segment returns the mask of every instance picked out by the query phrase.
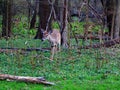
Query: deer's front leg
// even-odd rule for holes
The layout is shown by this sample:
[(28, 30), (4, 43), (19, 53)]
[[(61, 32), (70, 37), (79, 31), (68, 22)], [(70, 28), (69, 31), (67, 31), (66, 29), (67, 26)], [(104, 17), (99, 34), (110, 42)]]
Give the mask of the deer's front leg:
[(51, 47), (51, 51), (50, 60), (53, 60), (54, 57), (54, 53), (55, 54), (57, 50), (57, 46), (55, 45)]

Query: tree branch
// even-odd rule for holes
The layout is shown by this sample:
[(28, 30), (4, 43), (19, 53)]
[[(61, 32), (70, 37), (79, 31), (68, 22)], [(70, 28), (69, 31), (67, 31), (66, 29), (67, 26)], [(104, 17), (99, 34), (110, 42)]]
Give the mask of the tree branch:
[(0, 79), (3, 80), (13, 80), (23, 82), (30, 83), (34, 83), (48, 85), (56, 85), (54, 83), (46, 81), (43, 77), (36, 77), (22, 76), (17, 76), (6, 74), (0, 74)]

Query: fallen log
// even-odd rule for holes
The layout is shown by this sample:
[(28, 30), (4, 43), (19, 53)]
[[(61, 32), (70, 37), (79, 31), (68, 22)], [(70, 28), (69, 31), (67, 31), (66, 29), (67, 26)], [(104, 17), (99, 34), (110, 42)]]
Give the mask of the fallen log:
[(31, 83), (41, 84), (48, 85), (56, 85), (54, 83), (46, 81), (43, 77), (36, 77), (22, 76), (17, 76), (6, 74), (0, 74), (0, 80), (6, 80), (13, 81), (13, 80), (22, 82)]
[[(96, 35), (98, 36), (89, 35), (88, 34), (86, 38), (84, 35), (76, 35), (76, 38), (79, 39), (85, 39), (85, 38), (93, 40), (99, 40), (100, 38), (100, 36)], [(106, 36), (102, 36), (102, 40), (110, 40), (110, 37)], [(72, 35), (70, 38), (74, 38)]]
[(104, 43), (99, 43), (85, 46), (80, 46), (79, 49), (84, 49), (95, 48), (106, 47), (110, 47), (116, 44), (120, 44), (120, 38), (116, 39), (115, 39), (103, 42)]
[(7, 50), (5, 49), (12, 50), (17, 50), (30, 51), (49, 51), (51, 49), (49, 48), (18, 48), (12, 47), (14, 48), (10, 47), (6, 47), (4, 48), (0, 48), (0, 50)]
[(19, 50), (22, 52), (20, 53), (24, 53), (22, 54), (26, 53), (26, 51), (30, 52), (31, 51), (42, 51), (43, 52), (50, 51), (50, 48), (18, 48), (12, 47), (14, 48), (10, 47), (6, 47), (4, 48), (0, 48), (0, 53), (8, 53), (6, 54), (13, 52), (17, 52)]

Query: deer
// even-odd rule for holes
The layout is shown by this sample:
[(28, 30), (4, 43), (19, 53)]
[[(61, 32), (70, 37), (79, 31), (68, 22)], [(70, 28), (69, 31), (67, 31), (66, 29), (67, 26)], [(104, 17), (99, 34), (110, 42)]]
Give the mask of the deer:
[(54, 29), (53, 28), (52, 32), (49, 32), (45, 30), (41, 29), (43, 37), (42, 35), (42, 41), (47, 40), (52, 44), (52, 47), (57, 47), (58, 45), (59, 49), (60, 51), (61, 41), (61, 35), (59, 31), (60, 30)]
[(61, 35), (59, 31), (60, 30), (54, 29), (50, 32), (49, 32), (46, 30), (41, 29), (42, 33), (42, 41), (48, 40), (51, 44), (51, 52), (52, 54), (50, 59), (52, 60), (55, 52), (57, 50), (57, 46), (59, 51), (60, 51), (61, 47), (60, 49), (61, 45)]

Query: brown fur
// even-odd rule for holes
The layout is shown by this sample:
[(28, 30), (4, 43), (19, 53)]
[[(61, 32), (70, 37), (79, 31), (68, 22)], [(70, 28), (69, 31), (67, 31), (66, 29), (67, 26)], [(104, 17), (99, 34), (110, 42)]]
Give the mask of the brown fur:
[(48, 33), (47, 31), (43, 31), (43, 38), (41, 39), (46, 40), (47, 40), (52, 43), (51, 51), (51, 55), (50, 60), (53, 60), (53, 57), (57, 49), (57, 46), (59, 46), (59, 50), (60, 52), (61, 39), (61, 35), (59, 31), (60, 30), (53, 29), (52, 33)]
[(60, 51), (61, 39), (61, 35), (59, 31), (60, 30), (54, 29), (53, 29), (52, 33), (48, 33), (47, 31), (43, 31), (43, 40), (47, 40), (52, 43), (52, 46), (56, 46), (59, 45), (59, 49)]

